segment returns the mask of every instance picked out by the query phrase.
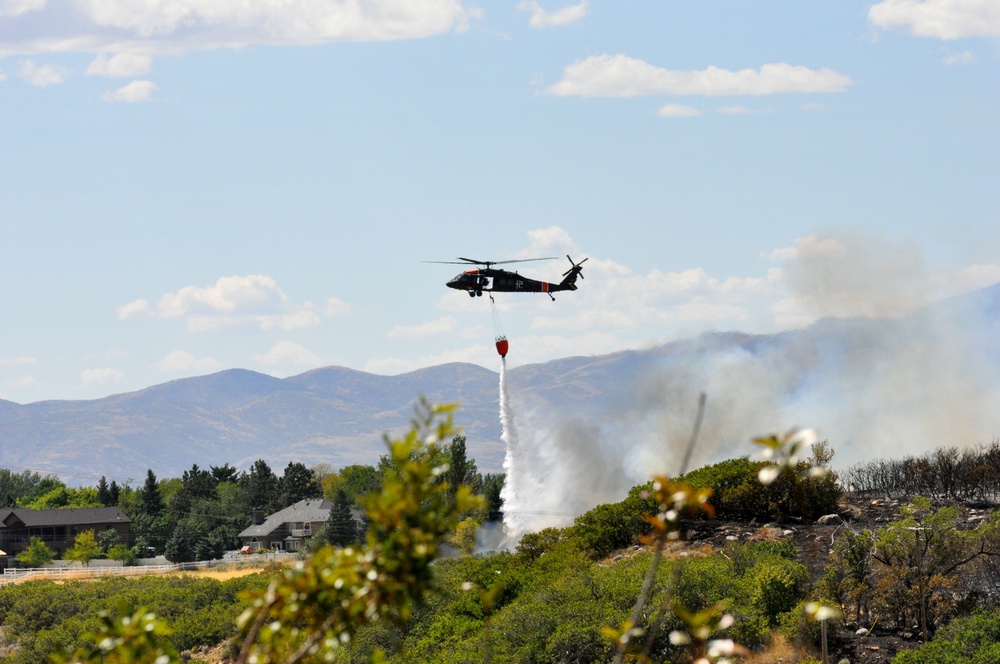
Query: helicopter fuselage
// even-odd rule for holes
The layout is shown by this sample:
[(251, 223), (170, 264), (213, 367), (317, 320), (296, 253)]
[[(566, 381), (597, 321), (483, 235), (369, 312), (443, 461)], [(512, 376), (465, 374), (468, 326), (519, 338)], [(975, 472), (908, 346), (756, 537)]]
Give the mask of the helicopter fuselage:
[(472, 296), (480, 295), (484, 292), (532, 292), (546, 293), (577, 289), (575, 283), (560, 284), (541, 281), (525, 277), (517, 273), (499, 269), (487, 268), (466, 270), (447, 282), (447, 286), (454, 289), (467, 291)]

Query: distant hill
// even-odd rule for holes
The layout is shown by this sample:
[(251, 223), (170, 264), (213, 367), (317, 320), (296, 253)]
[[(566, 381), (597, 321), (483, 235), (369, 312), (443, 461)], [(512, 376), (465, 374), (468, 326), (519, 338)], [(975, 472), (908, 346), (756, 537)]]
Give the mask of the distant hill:
[[(697, 391), (708, 390), (714, 419), (731, 419), (732, 436), (723, 431), (717, 436), (738, 438), (741, 445), (763, 425), (780, 426), (779, 416), (791, 407), (834, 436), (846, 438), (847, 460), (878, 452), (864, 437), (887, 435), (872, 424), (882, 418), (893, 423), (937, 417), (935, 406), (978, 428), (959, 432), (951, 422), (943, 424), (958, 440), (946, 440), (925, 425), (930, 441), (923, 447), (984, 442), (968, 438), (986, 430), (986, 438), (1000, 434), (995, 416), (980, 418), (979, 398), (998, 395), (1000, 286), (995, 286), (899, 320), (841, 319), (820, 321), (809, 328), (772, 335), (717, 333), (649, 348), (588, 357), (571, 357), (509, 370), (508, 383), (517, 403), (552, 420), (571, 419), (599, 425), (612, 414), (633, 421), (679, 400), (691, 404)], [(326, 367), (283, 379), (239, 369), (172, 381), (138, 391), (89, 401), (45, 401), (22, 405), (0, 400), (0, 467), (56, 474), (70, 483), (94, 484), (101, 475), (138, 484), (150, 467), (160, 477), (179, 476), (195, 462), (203, 467), (231, 463), (243, 469), (262, 457), (278, 472), (290, 461), (337, 466), (375, 462), (384, 451), (383, 436), (407, 429), (417, 398), (460, 404), (457, 420), (467, 437), (469, 452), (483, 471), (499, 472), (504, 453), (500, 430), (497, 373), (473, 364), (450, 363), (395, 376), (382, 376), (340, 367)], [(686, 414), (679, 429), (688, 430), (690, 418)]]

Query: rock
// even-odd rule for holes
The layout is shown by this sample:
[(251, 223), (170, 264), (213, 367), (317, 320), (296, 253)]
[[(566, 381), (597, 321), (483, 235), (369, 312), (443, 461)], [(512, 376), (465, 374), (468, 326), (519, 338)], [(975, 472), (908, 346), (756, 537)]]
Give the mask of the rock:
[(789, 536), (794, 534), (794, 531), (789, 529), (787, 529), (782, 531), (784, 536)]
[(837, 514), (829, 514), (820, 517), (816, 523), (820, 525), (840, 525), (844, 523), (842, 517)]
[(865, 628), (858, 628), (860, 629), (856, 630), (855, 634), (859, 636), (864, 636), (868, 634), (869, 630)]
[(734, 535), (730, 535), (726, 536), (726, 538), (727, 541), (734, 541), (738, 540), (738, 537)]

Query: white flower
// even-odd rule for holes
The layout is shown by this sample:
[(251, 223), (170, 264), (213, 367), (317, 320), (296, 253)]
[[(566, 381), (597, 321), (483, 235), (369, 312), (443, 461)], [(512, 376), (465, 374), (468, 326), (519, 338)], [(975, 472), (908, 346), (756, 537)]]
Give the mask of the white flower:
[(780, 467), (776, 465), (769, 465), (762, 468), (759, 472), (759, 481), (766, 486), (774, 482), (780, 474)]

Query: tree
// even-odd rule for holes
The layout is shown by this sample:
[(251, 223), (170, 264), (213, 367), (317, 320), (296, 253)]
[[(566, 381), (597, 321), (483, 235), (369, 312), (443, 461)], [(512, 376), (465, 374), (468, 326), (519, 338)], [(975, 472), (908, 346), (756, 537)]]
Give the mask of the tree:
[(211, 473), (216, 483), (217, 484), (225, 482), (236, 483), (239, 477), (239, 472), (237, 468), (228, 464), (221, 466), (210, 466)]
[(23, 551), (16, 556), (17, 561), (28, 568), (40, 567), (49, 563), (54, 559), (55, 553), (37, 536), (30, 537), (29, 546)]
[(449, 492), (453, 495), (460, 486), (468, 486), (474, 491), (478, 491), (480, 482), (479, 474), (474, 460), (468, 459), (466, 448), (466, 436), (457, 434), (452, 440), (448, 449), (448, 469), (444, 474), (444, 479), (450, 486)]
[(325, 495), (332, 500), (338, 489), (343, 489), (352, 503), (356, 503), (359, 497), (372, 491), (378, 490), (380, 485), (380, 476), (378, 471), (374, 466), (366, 465), (350, 465), (343, 468), (333, 476), (328, 476), (329, 485), (324, 481)]
[(111, 491), (106, 477), (102, 475), (97, 486), (97, 500), (105, 507), (112, 505)]
[(243, 496), (243, 503), (247, 512), (258, 507), (268, 510), (276, 504), (278, 496), (278, 479), (268, 464), (262, 459), (257, 459), (247, 472), (240, 476), (240, 484)]
[(102, 552), (106, 554), (115, 545), (119, 544), (120, 540), (118, 532), (112, 528), (109, 528), (96, 534), (96, 540)]
[(58, 486), (41, 495), (24, 505), (30, 509), (41, 510), (68, 508), (79, 508), (104, 507), (97, 498), (97, 490), (93, 487), (85, 487), (75, 488), (63, 486)]
[[(432, 450), (422, 442), (432, 436), (439, 440), (453, 433), (450, 409), (435, 408), (422, 401), (416, 424), (403, 439), (390, 443), (393, 470), (387, 473), (381, 494), (371, 494), (365, 501), (371, 523), (366, 544), (356, 548), (323, 547), (301, 564), (294, 566), (262, 592), (240, 619), (243, 649), (237, 661), (255, 661), (260, 663), (331, 660), (360, 627), (376, 622), (406, 625), (419, 602), (424, 598), (432, 578), (440, 543), (455, 527), (460, 513), (483, 507), (483, 501), (463, 487), (451, 501), (438, 480)], [(439, 425), (435, 418), (444, 411), (449, 418)]]
[(501, 496), (502, 491), (505, 481), (505, 473), (494, 474), (488, 473), (483, 477), (482, 484), (482, 493), (488, 504), (488, 511), (486, 520), (491, 521), (499, 521), (503, 519), (503, 500)]
[(172, 563), (192, 562), (196, 560), (196, 552), (200, 547), (204, 534), (186, 522), (181, 522), (176, 527), (164, 548), (164, 556)]
[(20, 473), (16, 473), (8, 469), (0, 469), (0, 507), (12, 507), (16, 505), (18, 500), (33, 493), (41, 483), (43, 479), (38, 473), (25, 470)]
[(74, 546), (67, 550), (64, 556), (66, 560), (74, 561), (78, 561), (89, 567), (89, 562), (93, 559), (100, 557), (102, 552), (100, 546), (96, 540), (94, 530), (90, 529), (82, 532), (77, 535), (74, 541)]
[(138, 547), (130, 547), (121, 543), (116, 543), (107, 550), (106, 557), (111, 560), (121, 561), (124, 566), (129, 566), (134, 565), (138, 556)]
[(146, 479), (143, 487), (139, 493), (139, 508), (142, 513), (151, 517), (155, 517), (161, 515), (164, 508), (159, 486), (155, 475), (152, 469), (148, 469)]
[(185, 518), (190, 514), (195, 503), (199, 501), (212, 500), (216, 499), (216, 482), (211, 472), (201, 469), (197, 464), (193, 464), (192, 468), (184, 472), (181, 481), (181, 487), (170, 502), (170, 514), (177, 519)]
[(351, 511), (351, 503), (345, 491), (341, 489), (337, 491), (324, 530), (324, 537), (326, 542), (335, 546), (345, 546), (358, 540), (358, 527)]
[(312, 471), (300, 462), (289, 462), (279, 483), (280, 498), (279, 503), (282, 508), (291, 505), (304, 499), (321, 498), (324, 490)]

